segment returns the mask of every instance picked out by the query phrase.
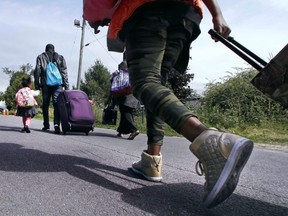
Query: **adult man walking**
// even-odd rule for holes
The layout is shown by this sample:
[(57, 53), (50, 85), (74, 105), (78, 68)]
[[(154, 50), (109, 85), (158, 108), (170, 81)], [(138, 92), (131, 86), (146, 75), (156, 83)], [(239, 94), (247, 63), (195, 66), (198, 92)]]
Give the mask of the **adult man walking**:
[[(67, 90), (69, 89), (69, 85), (68, 78), (66, 62), (63, 56), (58, 54), (55, 49), (53, 44), (47, 44), (44, 52), (37, 57), (36, 61), (36, 65), (34, 73), (35, 83), (35, 88), (40, 89), (41, 87), (42, 92), (43, 106), (42, 104), (43, 116), (43, 123), (44, 127), (41, 130), (46, 131), (50, 129), (49, 116), (49, 107), (51, 98), (52, 96), (52, 100), (54, 109), (54, 118), (53, 120), (55, 133), (58, 134), (60, 133), (60, 119), (59, 112), (57, 106), (57, 98), (60, 92), (63, 91), (63, 86)], [(46, 69), (49, 62), (54, 63), (57, 67), (61, 75), (62, 79), (62, 84), (53, 85), (47, 84), (47, 76)]]

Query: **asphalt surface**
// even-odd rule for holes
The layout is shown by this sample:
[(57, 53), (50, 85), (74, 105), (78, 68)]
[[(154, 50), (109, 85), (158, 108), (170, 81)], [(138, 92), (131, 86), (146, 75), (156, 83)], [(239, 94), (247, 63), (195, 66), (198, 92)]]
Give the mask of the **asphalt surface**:
[(141, 134), (131, 141), (124, 138), (117, 138), (115, 130), (95, 128), (87, 137), (84, 133), (68, 133), (64, 135), (57, 135), (52, 132), (41, 132), (42, 121), (33, 119), (31, 123), (31, 134), (19, 133), (22, 126), (21, 117), (0, 115), (0, 215), (23, 215), (27, 216), (42, 215), (118, 215), (156, 215), (160, 216), (179, 215), (231, 216), (235, 215), (288, 216), (288, 152), (263, 148), (256, 145), (249, 160), (240, 177), (238, 186), (229, 199), (211, 210), (202, 206), (204, 177), (197, 176), (195, 169), (196, 157), (191, 154), (188, 148), (190, 143), (183, 138), (166, 137), (162, 150), (163, 158), (163, 183), (156, 183), (147, 181), (131, 172), (129, 168), (132, 163), (140, 158), (141, 151), (145, 149), (146, 135)]

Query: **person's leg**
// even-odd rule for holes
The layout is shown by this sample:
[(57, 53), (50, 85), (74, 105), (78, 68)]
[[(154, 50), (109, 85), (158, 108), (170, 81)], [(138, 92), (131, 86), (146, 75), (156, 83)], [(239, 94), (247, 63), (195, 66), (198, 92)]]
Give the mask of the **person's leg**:
[(63, 87), (62, 86), (58, 86), (53, 88), (53, 100), (54, 116), (54, 120), (53, 118), (54, 125), (54, 129), (56, 134), (59, 134), (60, 132), (60, 116), (57, 103), (57, 100), (60, 93), (61, 92), (63, 91)]
[(164, 121), (154, 113), (146, 109), (146, 127), (148, 140), (147, 141), (147, 153), (150, 155), (154, 155), (159, 156), (160, 154), (161, 146), (163, 145), (164, 131), (163, 127), (164, 123)]
[(28, 133), (30, 133), (31, 132), (29, 128), (32, 117), (28, 116), (22, 118), (25, 118), (23, 119), (24, 121), (24, 130)]
[[(130, 132), (130, 135), (128, 139), (132, 140), (133, 139), (139, 134), (139, 132), (135, 124), (135, 123), (132, 112), (132, 108), (126, 106), (122, 104), (119, 104), (120, 117), (120, 121), (119, 125), (117, 129), (119, 136), (123, 134), (129, 134)], [(138, 134), (136, 133), (132, 136), (133, 133), (138, 131)]]
[[(129, 68), (130, 78), (133, 88), (134, 93), (144, 104), (147, 111), (147, 132), (149, 149), (153, 149), (149, 145), (162, 145), (164, 133), (162, 127), (164, 121), (179, 133), (181, 132), (181, 125), (191, 116), (189, 123), (196, 123), (192, 127), (202, 130), (196, 130), (193, 139), (205, 129), (205, 126), (201, 124), (202, 128), (198, 127), (200, 122), (193, 114), (193, 113), (184, 106), (173, 93), (172, 91), (164, 86), (167, 75), (175, 63), (184, 45), (190, 36), (190, 33), (180, 25), (176, 25), (174, 28), (169, 30), (169, 22), (157, 19), (155, 20), (148, 18), (137, 24), (138, 27), (133, 28), (127, 39), (127, 59)], [(168, 35), (168, 31), (177, 34)], [(154, 148), (160, 149), (158, 146)], [(187, 135), (191, 136), (191, 133)]]
[[(170, 90), (161, 85), (160, 68), (161, 63), (165, 60), (165, 53), (169, 52), (174, 53), (176, 59), (183, 46), (184, 42), (181, 34), (174, 38), (167, 36), (167, 28), (165, 28), (165, 21), (157, 23), (159, 19), (155, 19), (151, 22), (145, 18), (141, 18), (137, 26), (132, 29), (126, 41), (127, 47), (126, 53), (130, 76), (130, 80), (132, 84), (133, 92), (138, 99), (140, 99), (148, 110), (158, 116), (179, 133), (192, 142), (190, 149), (195, 156), (199, 158), (199, 166), (206, 179), (205, 188), (204, 204), (208, 207), (212, 207), (220, 203), (232, 194), (238, 183), (239, 176), (251, 153), (253, 148), (253, 141), (233, 134), (211, 129), (207, 129), (177, 98)], [(148, 143), (148, 150), (142, 153), (140, 161), (132, 165), (133, 170), (141, 174), (149, 180), (158, 181), (162, 179), (161, 172), (162, 161), (160, 152), (161, 150), (161, 143)], [(175, 30), (171, 31), (180, 33), (181, 29)]]
[(42, 104), (43, 120), (43, 130), (48, 130), (50, 129), (49, 116), (49, 108), (51, 96), (52, 95), (49, 87), (45, 86), (43, 86), (42, 91)]
[(25, 132), (25, 116), (22, 116), (22, 120), (23, 128), (22, 127), (21, 132)]
[(25, 125), (29, 127), (30, 127), (30, 125), (32, 117), (31, 116), (27, 116), (25, 120)]
[(127, 134), (131, 132), (129, 130), (127, 133), (126, 126), (126, 121), (124, 113), (125, 113), (125, 112), (123, 104), (119, 104), (118, 106), (119, 108), (120, 116), (120, 120), (117, 130), (119, 138), (120, 137), (122, 137), (122, 134)]
[(23, 127), (25, 127), (26, 117), (24, 115), (22, 118)]
[(30, 123), (32, 118), (31, 116), (26, 116), (25, 119), (25, 127), (24, 127), (26, 132), (29, 133), (31, 132), (29, 128), (30, 127)]
[(134, 119), (133, 112), (134, 109), (130, 107), (126, 107), (125, 118), (127, 120), (130, 130), (130, 134), (128, 138), (126, 139), (131, 140), (132, 140), (137, 136), (138, 136), (140, 132), (139, 131), (137, 127)]
[[(176, 130), (192, 143), (190, 146), (191, 151), (199, 160), (197, 167), (205, 173), (206, 181), (205, 187), (204, 204), (208, 207), (213, 207), (220, 203), (232, 194), (238, 183), (239, 176), (249, 157), (253, 148), (253, 142), (250, 140), (233, 134), (212, 129), (207, 129), (203, 123), (195, 116), (190, 116), (188, 117), (183, 115), (182, 118), (178, 125), (173, 126)], [(177, 53), (174, 47), (179, 46), (176, 42), (183, 37), (179, 34), (181, 31), (181, 26), (173, 26), (168, 29), (167, 40), (165, 53), (163, 58), (161, 71), (162, 75), (168, 74), (174, 63), (174, 57)], [(157, 145), (151, 145), (150, 150), (154, 155), (161, 151)], [(178, 108), (174, 105), (173, 109), (177, 112)]]
[[(194, 116), (192, 112), (185, 107), (178, 99), (171, 90), (164, 86), (166, 78), (165, 76), (166, 72), (161, 68), (166, 51), (170, 53), (169, 56), (173, 57), (171, 65), (176, 61), (177, 57), (181, 51), (184, 44), (189, 36), (189, 33), (183, 28), (174, 30), (179, 33), (180, 37), (171, 39), (172, 46), (167, 51), (167, 34), (169, 23), (164, 20), (149, 18), (142, 18), (132, 30), (128, 36), (126, 41), (127, 47), (126, 51), (130, 77), (134, 95), (144, 104), (146, 109), (147, 125), (148, 146), (147, 150), (142, 153), (140, 162), (132, 164), (132, 169), (142, 175), (149, 180), (156, 181), (161, 181), (162, 177), (161, 171), (162, 165), (161, 147), (163, 143), (164, 132), (162, 127), (164, 121), (177, 131), (180, 132), (179, 124), (189, 117)], [(171, 70), (170, 66), (167, 70)]]

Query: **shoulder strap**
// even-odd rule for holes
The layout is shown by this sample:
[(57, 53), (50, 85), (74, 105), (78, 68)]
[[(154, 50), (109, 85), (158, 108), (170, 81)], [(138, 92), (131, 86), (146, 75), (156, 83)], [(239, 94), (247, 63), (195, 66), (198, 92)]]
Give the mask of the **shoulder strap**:
[(59, 71), (60, 71), (60, 67), (56, 58), (54, 57), (57, 55), (59, 59), (60, 55), (59, 57), (59, 54), (56, 54), (54, 51), (52, 59), (50, 60), (49, 56), (45, 51), (45, 56), (47, 57), (48, 63), (52, 63), (56, 65)]
[(45, 55), (47, 58), (48, 63), (51, 62), (52, 62), (49, 57), (49, 56), (45, 51)]
[[(50, 59), (48, 54), (45, 52), (44, 52), (46, 57), (47, 57), (48, 62), (52, 62), (55, 63), (56, 62), (57, 63), (58, 58), (59, 60), (60, 55), (58, 53), (54, 52), (52, 58), (53, 59)], [(57, 56), (57, 60), (56, 58)]]

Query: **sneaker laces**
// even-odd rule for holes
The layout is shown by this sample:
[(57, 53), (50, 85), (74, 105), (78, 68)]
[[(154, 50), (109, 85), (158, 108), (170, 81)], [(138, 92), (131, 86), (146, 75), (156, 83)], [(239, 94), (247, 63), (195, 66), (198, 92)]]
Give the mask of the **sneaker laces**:
[(160, 172), (159, 169), (159, 165), (161, 161), (161, 157), (158, 162), (158, 164), (156, 161), (154, 156), (153, 159), (153, 160), (155, 164), (155, 166), (158, 172)]
[(203, 176), (204, 174), (204, 167), (201, 161), (197, 161), (196, 165), (195, 166), (196, 172), (199, 176)]

